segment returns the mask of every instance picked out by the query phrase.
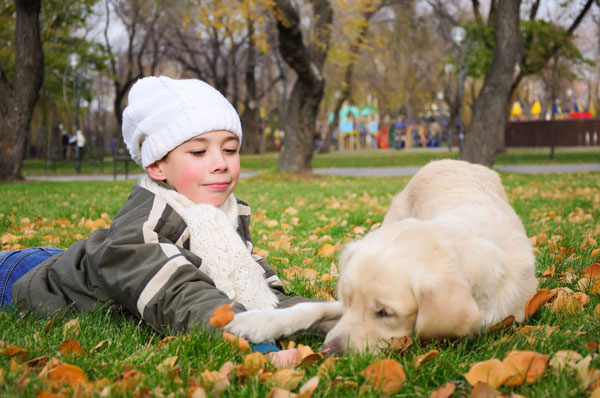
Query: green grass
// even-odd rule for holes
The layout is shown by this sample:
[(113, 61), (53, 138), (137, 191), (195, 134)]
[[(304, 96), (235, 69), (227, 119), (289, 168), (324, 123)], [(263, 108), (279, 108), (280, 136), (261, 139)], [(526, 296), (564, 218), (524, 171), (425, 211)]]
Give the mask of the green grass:
[[(363, 167), (386, 167), (421, 166), (431, 161), (447, 158), (457, 158), (459, 154), (455, 151), (450, 152), (446, 149), (441, 148), (434, 150), (375, 150), (334, 152), (327, 154), (315, 154), (312, 161), (312, 168)], [(510, 149), (504, 154), (498, 155), (494, 162), (499, 165), (537, 164), (600, 163), (600, 146), (590, 148), (557, 148), (554, 159), (549, 161), (549, 148), (533, 149)], [(28, 175), (67, 174), (76, 174), (74, 161), (57, 161), (55, 170), (50, 163), (45, 166), (43, 159), (26, 159), (23, 166), (23, 174)], [(241, 165), (243, 170), (276, 170), (279, 153), (268, 153), (259, 155), (241, 155)], [(109, 174), (113, 173), (113, 167), (112, 158), (106, 157), (103, 162), (104, 172), (100, 167), (100, 163), (83, 162), (81, 173), (102, 173)], [(139, 173), (143, 172), (142, 168), (130, 161), (129, 166), (129, 173)], [(124, 174), (124, 162), (118, 162), (117, 168), (118, 174)]]
[[(27, 369), (19, 364), (42, 355), (81, 367), (90, 381), (108, 384), (108, 396), (165, 396), (184, 397), (206, 369), (218, 370), (225, 361), (242, 362), (243, 354), (216, 334), (200, 330), (158, 346), (162, 337), (130, 316), (114, 308), (86, 314), (60, 315), (48, 329), (49, 320), (0, 311), (0, 341), (26, 349), (23, 359), (0, 355), (0, 397), (32, 396), (49, 387), (38, 376), (40, 369)], [(235, 194), (251, 204), (253, 209), (252, 232), (256, 247), (268, 251), (268, 260), (284, 280), (286, 267), (301, 265), (306, 258), (314, 259), (313, 267), (321, 273), (328, 273), (337, 259), (320, 257), (316, 254), (325, 242), (338, 246), (361, 237), (353, 227), (375, 228), (382, 219), (393, 195), (407, 183), (408, 178), (387, 178), (297, 177), (267, 173), (240, 182)], [(470, 396), (472, 390), (462, 375), (475, 363), (494, 358), (502, 359), (510, 349), (533, 350), (551, 356), (559, 350), (574, 350), (584, 356), (599, 352), (588, 343), (600, 341), (599, 317), (592, 312), (600, 302), (600, 295), (587, 291), (589, 299), (582, 313), (570, 314), (541, 309), (527, 324), (557, 326), (561, 332), (528, 340), (511, 328), (494, 334), (484, 332), (472, 337), (453, 341), (416, 342), (405, 353), (355, 354), (342, 357), (328, 376), (322, 376), (314, 397), (355, 397), (364, 383), (361, 371), (378, 359), (391, 358), (402, 364), (408, 380), (395, 397), (427, 397), (446, 381), (456, 381), (458, 386), (454, 396)], [(590, 255), (600, 237), (600, 173), (568, 175), (523, 175), (503, 173), (502, 178), (512, 205), (523, 220), (529, 237), (543, 232), (555, 238), (557, 245), (541, 244), (536, 247), (539, 276), (548, 267), (556, 266), (556, 276), (540, 279), (540, 287), (567, 286), (576, 291), (582, 268), (594, 262)], [(0, 184), (0, 236), (15, 235), (22, 246), (53, 245), (66, 249), (73, 241), (89, 236), (83, 221), (101, 219), (103, 212), (112, 219), (130, 192), (131, 182), (41, 183)], [(573, 370), (558, 372), (548, 368), (540, 381), (517, 387), (499, 387), (507, 397), (514, 393), (529, 397), (577, 397), (590, 395), (580, 387)], [(264, 397), (271, 389), (258, 375), (245, 378), (234, 378), (222, 397)], [(312, 297), (333, 290), (335, 283), (290, 280), (289, 293)], [(57, 349), (66, 337), (76, 338), (87, 353), (62, 357)], [(119, 377), (124, 370), (133, 369), (144, 375), (129, 389), (119, 390)], [(324, 338), (317, 335), (295, 335), (290, 340), (309, 345), (316, 351)], [(440, 356), (427, 360), (419, 369), (413, 365), (414, 358), (436, 348)], [(64, 333), (63, 324), (76, 317), (80, 322), (80, 334)], [(159, 366), (166, 358), (177, 356), (176, 370), (166, 371)], [(317, 373), (322, 360), (305, 368), (304, 382)], [(572, 256), (556, 256), (562, 247), (572, 248)], [(334, 388), (330, 381), (336, 379), (357, 383), (357, 388), (340, 382)], [(568, 271), (577, 277), (571, 282), (557, 276)], [(362, 389), (362, 396), (373, 397), (381, 395), (371, 389)], [(289, 249), (273, 243), (282, 238), (290, 241)], [(590, 367), (600, 369), (600, 359), (596, 355)], [(103, 388), (97, 387), (88, 396), (100, 396)], [(103, 341), (107, 341), (97, 351), (92, 349)], [(585, 217), (574, 217), (580, 208)]]

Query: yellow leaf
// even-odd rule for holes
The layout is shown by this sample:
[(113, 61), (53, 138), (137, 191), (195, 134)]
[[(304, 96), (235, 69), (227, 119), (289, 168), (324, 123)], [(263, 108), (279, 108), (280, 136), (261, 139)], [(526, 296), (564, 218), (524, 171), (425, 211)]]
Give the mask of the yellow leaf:
[(372, 387), (381, 392), (388, 394), (393, 394), (400, 390), (406, 379), (406, 377), (402, 367), (397, 361), (390, 359), (384, 359), (370, 365), (360, 373)]
[(243, 366), (251, 373), (256, 373), (265, 367), (267, 362), (266, 357), (262, 354), (258, 352), (254, 352), (243, 357)]
[(250, 349), (250, 345), (248, 341), (246, 339), (239, 337), (227, 332), (223, 332), (223, 339), (237, 346), (240, 350), (244, 352)]
[(491, 359), (474, 364), (464, 376), (471, 386), (475, 386), (479, 382), (485, 383), (495, 388), (496, 388), (503, 384), (511, 375), (505, 368), (502, 362), (497, 359)]
[(233, 311), (229, 310), (234, 306), (235, 302), (219, 306), (213, 312), (209, 320), (209, 325), (216, 327), (225, 327), (228, 323), (232, 321), (235, 315)]
[(455, 384), (451, 382), (447, 382), (434, 391), (430, 396), (430, 398), (447, 398), (451, 397), (456, 388)]
[(317, 254), (321, 257), (332, 257), (336, 250), (334, 246), (328, 243), (326, 243), (319, 249)]
[(319, 378), (318, 376), (314, 376), (311, 378), (305, 383), (300, 387), (299, 392), (302, 396), (307, 398), (311, 396), (312, 396), (312, 394), (318, 386), (319, 382)]
[(563, 371), (565, 367), (569, 367), (576, 370), (576, 363), (583, 358), (582, 355), (575, 351), (571, 350), (562, 350), (556, 352), (553, 356), (549, 363), (550, 367), (551, 367), (559, 371)]
[(418, 369), (427, 359), (438, 357), (439, 353), (437, 349), (432, 349), (426, 353), (415, 358), (413, 362), (413, 366)]
[(533, 351), (521, 351), (513, 350), (508, 353), (502, 363), (507, 371), (510, 372), (510, 377), (504, 383), (505, 385), (512, 386), (518, 386), (524, 384), (525, 382), (532, 383), (542, 376), (547, 366), (548, 359), (548, 355), (541, 354)]
[(304, 377), (304, 370), (296, 370), (289, 368), (283, 368), (278, 370), (273, 374), (266, 379), (268, 384), (273, 387), (278, 387), (290, 390), (292, 390), (296, 388)]
[(74, 365), (68, 364), (64, 364), (56, 367), (48, 371), (46, 378), (47, 381), (49, 381), (54, 385), (59, 385), (65, 383), (69, 384), (72, 387), (82, 382), (86, 382), (87, 379), (82, 369)]

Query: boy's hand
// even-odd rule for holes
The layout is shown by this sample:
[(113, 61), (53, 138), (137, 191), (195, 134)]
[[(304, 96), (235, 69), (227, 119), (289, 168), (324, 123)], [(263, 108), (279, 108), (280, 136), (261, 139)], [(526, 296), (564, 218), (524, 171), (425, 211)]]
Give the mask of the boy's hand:
[(266, 358), (277, 368), (287, 368), (291, 367), (296, 363), (298, 355), (298, 350), (294, 348), (290, 349), (272, 352), (266, 354)]

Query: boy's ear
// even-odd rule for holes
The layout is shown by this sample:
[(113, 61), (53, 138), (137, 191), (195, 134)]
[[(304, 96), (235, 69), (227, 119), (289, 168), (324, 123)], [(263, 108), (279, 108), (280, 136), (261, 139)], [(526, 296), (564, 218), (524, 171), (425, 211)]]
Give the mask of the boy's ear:
[(155, 162), (145, 168), (149, 176), (154, 180), (158, 181), (162, 181), (166, 179), (164, 172), (161, 166), (160, 166), (159, 162)]

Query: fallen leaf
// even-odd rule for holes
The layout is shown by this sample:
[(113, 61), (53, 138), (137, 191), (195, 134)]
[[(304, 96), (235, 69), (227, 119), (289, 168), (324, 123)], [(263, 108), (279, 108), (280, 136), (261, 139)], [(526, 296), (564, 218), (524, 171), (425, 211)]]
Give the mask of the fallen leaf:
[(388, 394), (392, 394), (400, 390), (400, 389), (406, 380), (406, 377), (402, 367), (397, 361), (390, 359), (384, 359), (370, 365), (360, 373), (372, 387), (381, 392)]
[(70, 320), (64, 324), (62, 329), (63, 331), (63, 335), (65, 336), (69, 334), (71, 334), (77, 336), (80, 332), (80, 323), (78, 318), (73, 318), (75, 319)]
[(596, 369), (590, 369), (589, 367), (592, 360), (592, 355), (588, 355), (585, 357), (576, 364), (577, 379), (581, 387), (585, 390), (594, 384), (600, 377), (600, 371)]
[(232, 321), (235, 315), (233, 311), (230, 311), (233, 306), (234, 306), (235, 302), (220, 306), (215, 309), (209, 319), (209, 325), (216, 327), (225, 327), (228, 323)]
[(501, 397), (497, 390), (491, 386), (487, 384), (482, 382), (478, 382), (474, 387), (472, 393), (471, 398), (492, 398)]
[(600, 262), (597, 262), (593, 264), (586, 267), (582, 270), (583, 275), (591, 281), (593, 281), (600, 280)]
[(68, 364), (63, 364), (49, 370), (46, 376), (46, 380), (51, 382), (54, 385), (66, 383), (73, 387), (81, 382), (86, 382), (87, 380), (86, 376), (82, 369), (74, 365)]
[(297, 394), (293, 393), (292, 392), (288, 390), (283, 388), (275, 387), (270, 390), (266, 397), (267, 398), (297, 398)]
[(323, 358), (323, 354), (319, 353), (315, 353), (310, 346), (299, 344), (297, 350), (296, 362), (296, 366), (302, 365), (307, 366)]
[(257, 372), (265, 367), (267, 362), (266, 358), (263, 354), (258, 352), (254, 352), (243, 357), (243, 364), (246, 369), (252, 374)]
[(557, 351), (549, 362), (549, 366), (559, 371), (563, 371), (565, 367), (569, 367), (575, 369), (578, 362), (583, 359), (582, 355), (575, 351), (571, 350), (560, 350), (562, 351)]
[(10, 345), (0, 349), (0, 354), (4, 355), (8, 357), (16, 357), (19, 361), (23, 359), (23, 357), (29, 352), (26, 349), (12, 345)]
[(24, 365), (31, 368), (35, 368), (42, 367), (49, 361), (49, 357), (45, 356), (41, 356), (30, 360), (24, 363)]
[(527, 320), (538, 311), (541, 306), (549, 302), (553, 298), (557, 295), (557, 291), (553, 291), (544, 288), (538, 291), (529, 299), (525, 309), (525, 320)]
[(391, 339), (390, 340), (389, 345), (390, 343), (389, 349), (392, 352), (402, 353), (408, 349), (412, 344), (412, 338), (408, 336), (403, 336), (401, 337), (395, 337)]
[(211, 393), (213, 393), (217, 395), (222, 392), (228, 387), (230, 383), (228, 377), (216, 371), (211, 371), (207, 369), (200, 374), (201, 382), (203, 387)]
[(82, 348), (78, 341), (74, 339), (65, 339), (59, 347), (58, 350), (63, 356), (67, 356), (72, 354), (77, 355), (85, 355), (86, 351)]
[(593, 313), (596, 317), (600, 318), (600, 304), (597, 304), (594, 309), (593, 312)]
[(428, 359), (437, 357), (439, 355), (439, 351), (436, 349), (432, 349), (426, 353), (415, 358), (413, 362), (413, 367), (418, 368)]
[(474, 364), (464, 376), (469, 383), (473, 387), (480, 382), (488, 384), (493, 387), (496, 388), (503, 384), (511, 375), (506, 369), (501, 361), (497, 359), (491, 359)]
[(266, 383), (273, 387), (278, 387), (290, 390), (292, 390), (296, 388), (304, 377), (304, 371), (300, 369), (295, 370), (290, 368), (284, 368), (278, 370), (273, 374), (266, 378)]
[(328, 243), (324, 243), (326, 244), (323, 244), (319, 250), (318, 249), (317, 255), (321, 257), (330, 257), (334, 255), (335, 251), (336, 250), (334, 246)]
[(314, 376), (311, 378), (299, 388), (299, 395), (300, 395), (304, 398), (308, 398), (312, 396), (312, 394), (316, 389), (318, 386), (320, 381), (318, 376)]
[(502, 384), (510, 386), (518, 386), (527, 383), (532, 383), (542, 376), (547, 366), (548, 359), (548, 355), (542, 354), (532, 351), (521, 351), (514, 350), (509, 351), (502, 363), (507, 371), (510, 372), (510, 377)]
[(223, 332), (223, 339), (235, 345), (241, 350), (244, 352), (248, 350), (250, 350), (250, 345), (248, 341), (246, 339), (239, 337), (227, 332)]
[(501, 321), (489, 327), (486, 331), (488, 333), (495, 333), (502, 330), (510, 328), (514, 323), (516, 318), (512, 315), (510, 315)]
[(430, 398), (448, 398), (452, 395), (456, 388), (455, 384), (451, 382), (448, 382), (441, 386), (433, 392), (431, 393)]

